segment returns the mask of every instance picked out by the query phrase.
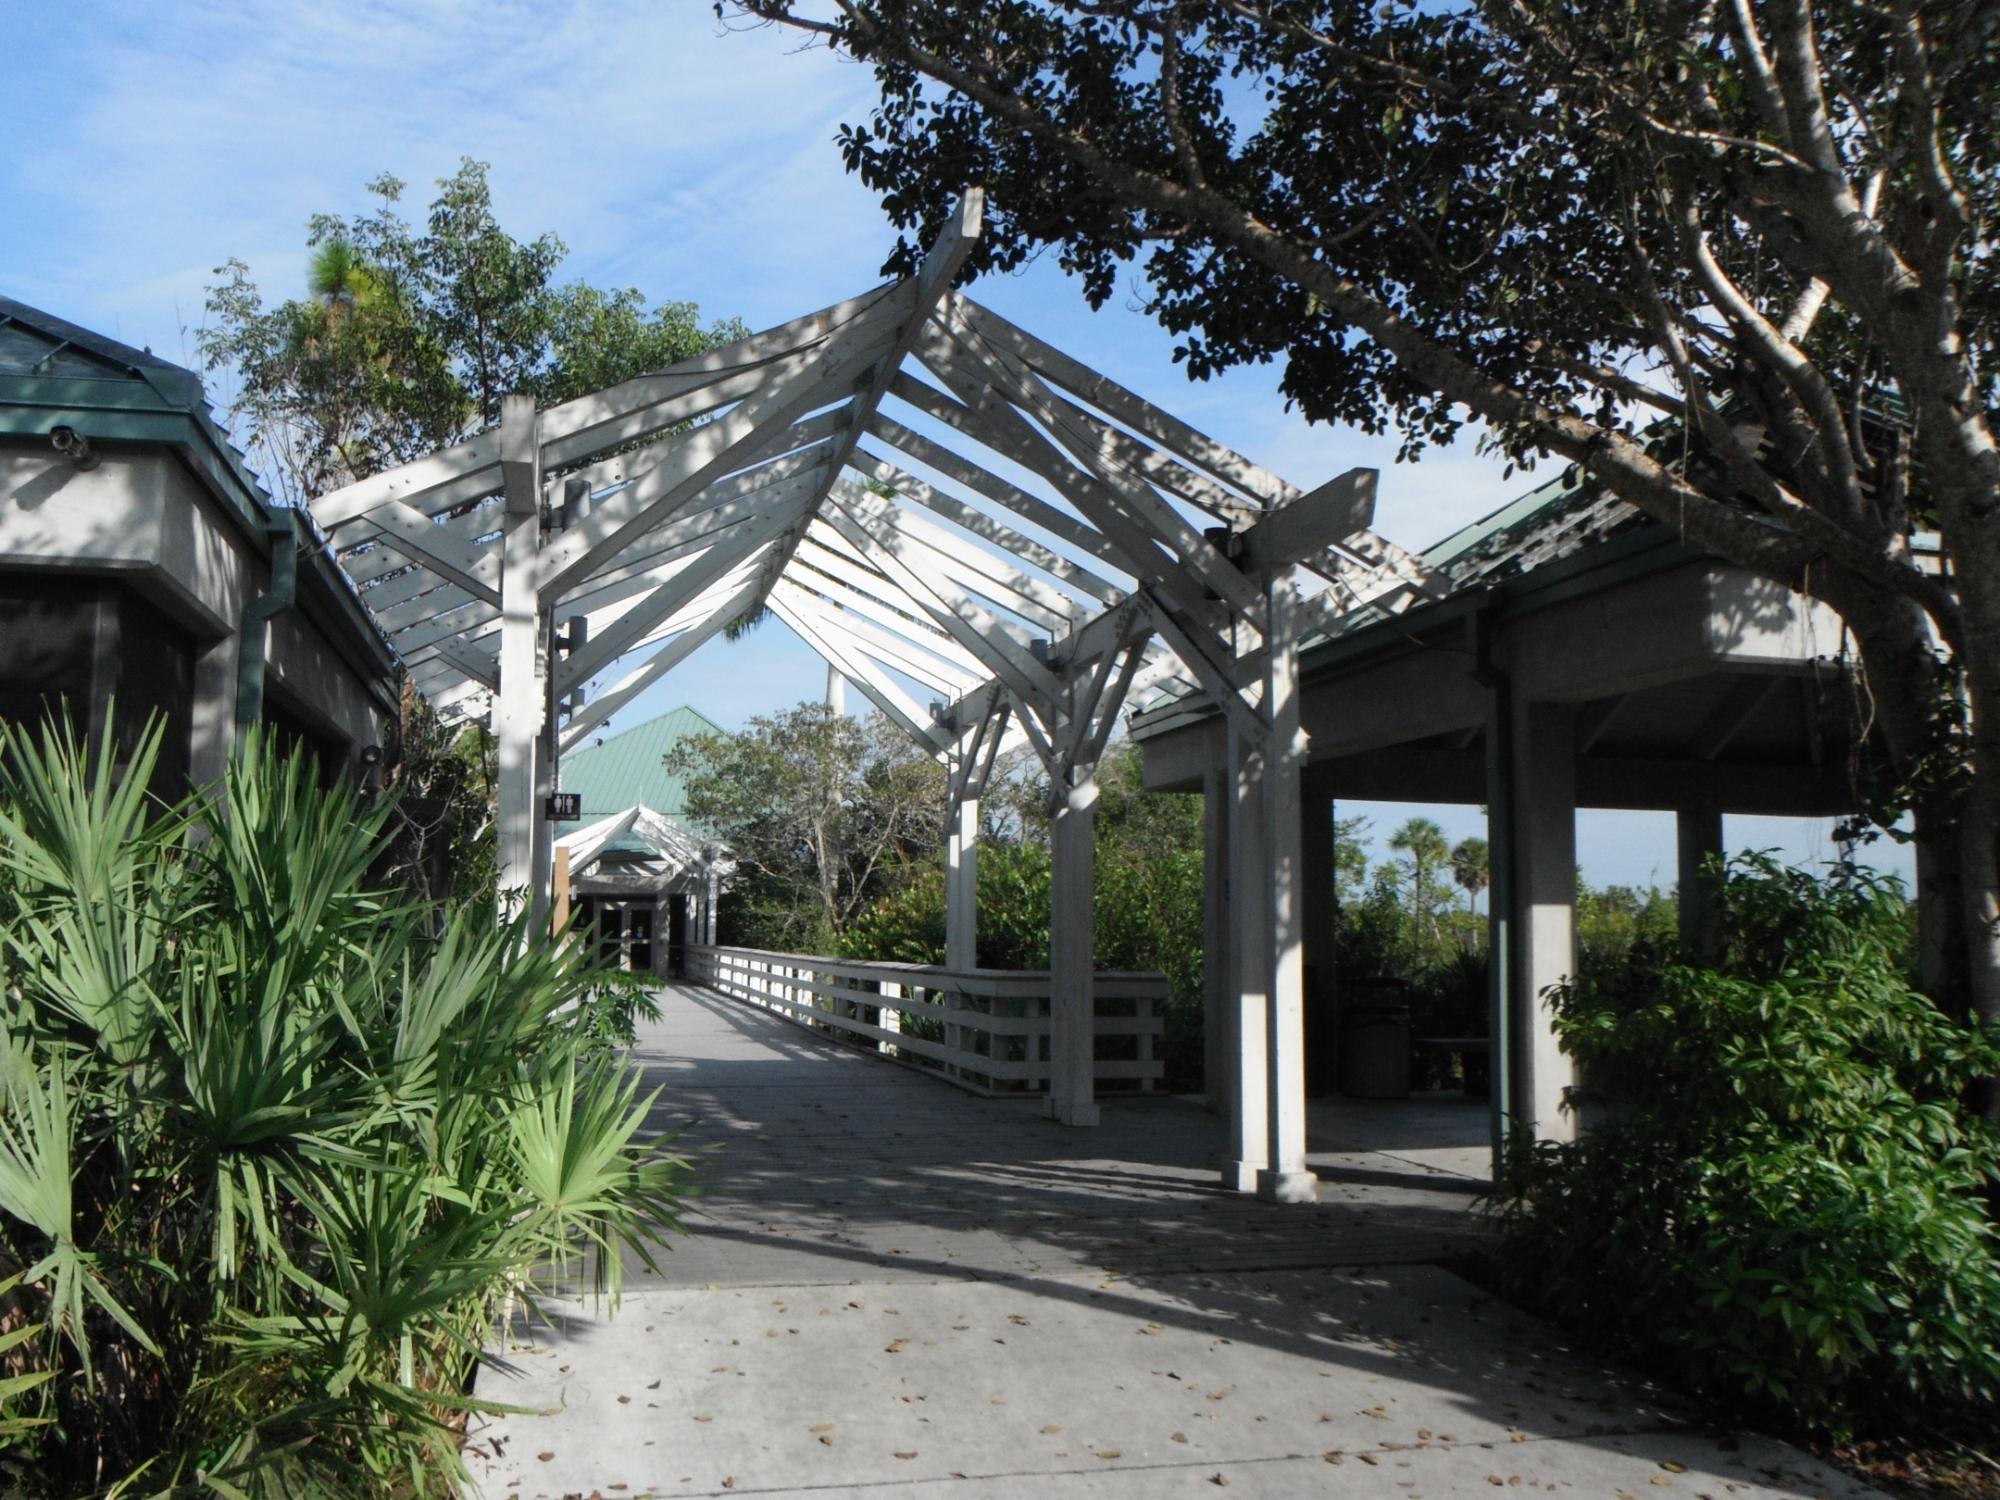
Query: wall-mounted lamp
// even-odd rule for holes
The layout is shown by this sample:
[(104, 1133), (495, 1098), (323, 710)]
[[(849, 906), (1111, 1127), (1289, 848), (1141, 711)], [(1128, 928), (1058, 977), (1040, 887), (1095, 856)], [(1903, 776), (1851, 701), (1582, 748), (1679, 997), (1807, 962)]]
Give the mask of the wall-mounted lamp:
[(60, 425), (52, 429), (50, 435), (53, 446), (79, 470), (90, 470), (98, 466), (101, 461), (101, 454), (92, 446), (87, 437), (69, 425)]

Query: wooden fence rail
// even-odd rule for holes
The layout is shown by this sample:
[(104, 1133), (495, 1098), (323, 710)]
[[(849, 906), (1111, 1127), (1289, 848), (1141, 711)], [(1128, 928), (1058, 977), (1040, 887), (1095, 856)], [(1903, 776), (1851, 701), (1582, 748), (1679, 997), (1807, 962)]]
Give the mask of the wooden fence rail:
[[(957, 970), (915, 964), (862, 962), (732, 947), (689, 945), (685, 950), (685, 978), (816, 1031), (871, 1047), (886, 1057), (932, 1071), (969, 1090), (990, 1095), (1046, 1092), (1049, 1077), (1050, 977), (1047, 971)], [(1099, 1092), (1153, 1091), (1163, 1075), (1157, 1051), (1168, 983), (1157, 973), (1101, 972), (1095, 976), (1095, 1076)]]

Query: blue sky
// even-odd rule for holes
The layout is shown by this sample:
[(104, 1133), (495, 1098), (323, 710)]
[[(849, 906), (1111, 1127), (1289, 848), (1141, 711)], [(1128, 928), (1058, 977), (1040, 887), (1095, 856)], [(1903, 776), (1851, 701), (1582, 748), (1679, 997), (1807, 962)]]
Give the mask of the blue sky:
[[(863, 117), (874, 94), (869, 73), (769, 31), (719, 32), (708, 0), (578, 0), (574, 3), (438, 0), (317, 6), (225, 0), (200, 6), (82, 2), (13, 7), (8, 142), (0, 167), (0, 289), (29, 303), (186, 363), (213, 269), (231, 255), (244, 259), (269, 297), (297, 294), (304, 278), (304, 222), (313, 211), (352, 213), (369, 205), (362, 184), (386, 170), (410, 183), (405, 206), (419, 216), (433, 182), (466, 155), (489, 162), (499, 219), (520, 238), (553, 229), (571, 247), (567, 274), (767, 326), (873, 285), (894, 236), (871, 196), (843, 172), (832, 137), (838, 122)], [(1522, 488), (1469, 443), (1395, 467), (1393, 439), (1306, 424), (1282, 408), (1271, 367), (1191, 385), (1171, 360), (1172, 340), (1118, 297), (1096, 314), (1054, 266), (1042, 264), (977, 285), (980, 300), (1306, 488), (1360, 463), (1384, 469), (1378, 529), (1408, 546), (1422, 546), (1503, 503)], [(822, 692), (824, 668), (775, 620), (744, 641), (706, 646), (642, 701), (656, 709), (687, 700), (726, 725)], [(1592, 880), (1672, 881), (1671, 823), (1663, 815), (1587, 814), (1580, 827), (1580, 857)], [(1824, 826), (1731, 819), (1730, 842), (1823, 853)], [(1479, 830), (1474, 809), (1439, 810), (1453, 836)], [(1362, 808), (1384, 833), (1413, 808)]]

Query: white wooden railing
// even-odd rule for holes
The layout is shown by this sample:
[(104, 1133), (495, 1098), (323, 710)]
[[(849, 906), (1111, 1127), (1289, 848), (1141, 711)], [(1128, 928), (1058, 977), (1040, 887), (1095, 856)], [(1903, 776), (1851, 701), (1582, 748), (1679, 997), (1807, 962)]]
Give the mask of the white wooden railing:
[[(915, 964), (862, 962), (731, 947), (688, 945), (685, 951), (685, 978), (810, 1028), (870, 1047), (890, 1058), (932, 1070), (962, 1087), (988, 1095), (1046, 1092), (1049, 1073), (1050, 977), (1047, 971), (957, 970)], [(1156, 1044), (1163, 1028), (1159, 1009), (1167, 994), (1166, 978), (1156, 973), (1100, 972), (1095, 975), (1095, 1076), (1099, 1092), (1154, 1090), (1163, 1073)]]

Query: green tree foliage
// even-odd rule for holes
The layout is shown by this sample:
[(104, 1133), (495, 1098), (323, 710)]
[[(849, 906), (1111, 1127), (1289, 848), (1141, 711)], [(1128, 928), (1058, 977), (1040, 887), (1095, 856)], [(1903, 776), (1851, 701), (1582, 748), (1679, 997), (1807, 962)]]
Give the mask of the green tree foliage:
[(606, 290), (556, 279), (566, 248), (552, 233), (522, 243), (500, 226), (493, 211), (486, 164), (466, 159), (454, 175), (441, 180), (424, 225), (414, 227), (396, 211), (406, 184), (386, 174), (368, 185), (379, 206), (363, 215), (316, 214), (308, 223), (308, 297), (268, 306), (241, 260), (227, 260), (209, 294), (198, 346), (208, 369), (233, 369), (239, 384), (231, 410), (278, 493), (294, 502), (454, 444), (497, 423), (501, 397), (520, 391), (547, 405), (634, 378), (745, 334), (738, 321), (703, 327), (692, 303), (650, 304), (634, 289)]
[(1438, 823), (1424, 817), (1413, 817), (1398, 828), (1389, 841), (1389, 848), (1402, 857), (1398, 893), (1400, 907), (1412, 925), (1419, 950), (1428, 954), (1440, 950), (1444, 927), (1439, 914), (1449, 903), (1449, 889), (1444, 878), (1450, 872), (1451, 847)]
[(1453, 882), (1466, 893), (1467, 918), (1476, 918), (1478, 896), (1489, 886), (1491, 877), (1488, 841), (1477, 837), (1467, 837), (1452, 847), (1449, 858)]
[(593, 1034), (592, 976), (575, 955), (498, 924), (489, 901), (456, 907), (439, 927), (429, 905), (403, 905), (368, 886), (392, 816), (345, 786), (320, 789), (310, 763), (253, 743), (207, 801), (161, 810), (145, 794), (161, 731), (156, 725), (127, 765), (80, 752), (65, 731), (0, 730), (0, 1354), (0, 1489), (15, 1479), (35, 1494), (450, 1495), (461, 1472), (454, 1420), (503, 1297), (536, 1301), (538, 1267), (587, 1276), (616, 1299), (625, 1259), (673, 1226), (685, 1167), (642, 1131), (653, 1101)]
[(813, 702), (777, 714), (757, 717), (741, 732), (686, 737), (668, 753), (667, 766), (686, 776), (686, 815), (728, 847), (740, 870), (735, 882), (737, 939), (758, 946), (793, 951), (834, 951), (847, 927), (870, 900), (889, 890), (942, 846), (943, 769), (880, 713), (860, 722)]
[[(1957, 0), (1743, 0), (1175, 0), (721, 0), (721, 14), (787, 26), (874, 67), (880, 103), (840, 133), (846, 159), (902, 230), (889, 268), (909, 273), (967, 185), (986, 190), (986, 229), (963, 274), (1009, 269), (1051, 252), (1096, 305), (1129, 294), (1171, 331), (1190, 376), (1282, 359), (1282, 391), (1311, 419), (1402, 430), (1407, 454), (1452, 435), (1469, 412), (1515, 461), (1552, 455), (1697, 545), (1840, 610), (1865, 665), (1876, 816), (1909, 808), (1956, 970), (1949, 999), (2000, 1022), (2000, 652), (2000, 396), (2000, 279), (1990, 274), (2000, 172), (1991, 121), (2000, 74), (1994, 7)], [(1955, 568), (1948, 588), (1907, 543), (1912, 529), (1938, 529)], [(1939, 673), (1936, 641), (1954, 649), (1954, 670)]]
[(497, 753), (493, 736), (483, 725), (473, 724), (454, 730), (444, 725), (425, 699), (405, 682), (397, 735), (387, 757), (386, 780), (393, 793), (389, 841), (383, 857), (386, 867), (411, 893), (430, 901), (460, 904), (494, 900), (497, 887), (497, 844), (494, 821)]
[(2000, 1398), (2000, 1240), (1980, 1198), (2000, 1180), (2000, 1136), (1963, 1107), (1967, 1082), (2000, 1064), (2000, 1049), (1945, 1018), (1903, 978), (1907, 909), (1901, 890), (1851, 866), (1822, 878), (1752, 855), (1735, 860), (1717, 889), (1727, 950), (1712, 970), (1641, 957), (1555, 991), (1555, 1023), (1585, 1082), (1581, 1097), (1609, 1109), (1578, 1142), (1515, 1148), (1503, 1217), (1520, 1288), (1557, 1314), (1655, 1360), (1701, 1391), (1840, 1433), (1859, 1422), (1959, 1406), (1975, 1418)]
[[(1099, 768), (1100, 801), (1095, 825), (1094, 962), (1099, 969), (1159, 971), (1169, 980), (1161, 1053), (1170, 1089), (1198, 1088), (1201, 1080), (1203, 967), (1202, 922), (1203, 858), (1200, 798), (1144, 792), (1138, 752), (1128, 744), (1113, 745)], [(984, 968), (1047, 969), (1052, 895), (1045, 780), (1027, 775), (1010, 787), (989, 787), (990, 800), (1009, 803), (1008, 833), (983, 838), (978, 861), (978, 961)], [(871, 903), (842, 935), (840, 953), (848, 958), (937, 964), (944, 960), (944, 871), (934, 860)]]

